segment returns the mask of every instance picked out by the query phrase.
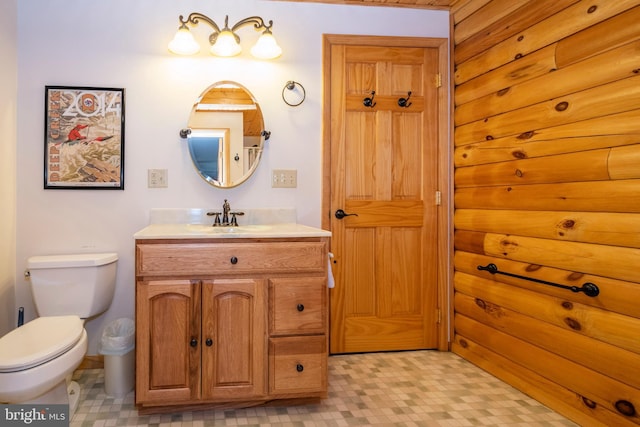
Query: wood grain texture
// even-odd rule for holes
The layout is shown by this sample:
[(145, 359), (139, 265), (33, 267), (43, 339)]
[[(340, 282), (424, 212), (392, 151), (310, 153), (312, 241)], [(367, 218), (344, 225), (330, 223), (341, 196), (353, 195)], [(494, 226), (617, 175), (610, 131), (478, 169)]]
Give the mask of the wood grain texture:
[[(640, 255), (640, 172), (640, 119), (638, 83), (640, 68), (640, 28), (635, 24), (640, 16), (640, 0), (602, 3), (578, 1), (545, 16), (541, 2), (532, 0), (498, 21), (478, 26), (454, 47), (455, 75), (454, 192), (454, 351), (582, 425), (638, 425), (639, 366), (640, 276), (637, 266)], [(601, 293), (595, 297), (519, 278), (477, 270), (493, 262), (500, 271), (577, 288), (588, 282), (597, 284)], [(523, 24), (531, 16), (539, 16), (539, 21)], [(519, 27), (517, 31), (505, 28), (511, 23)], [(467, 44), (473, 40), (479, 50)]]

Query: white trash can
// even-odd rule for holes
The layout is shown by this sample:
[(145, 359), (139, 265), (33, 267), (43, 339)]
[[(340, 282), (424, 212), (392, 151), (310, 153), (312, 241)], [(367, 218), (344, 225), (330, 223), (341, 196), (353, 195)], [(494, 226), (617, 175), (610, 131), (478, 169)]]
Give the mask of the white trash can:
[(105, 328), (102, 335), (99, 347), (99, 353), (104, 356), (104, 373), (105, 391), (107, 395), (118, 398), (123, 397), (134, 388), (135, 374), (135, 325), (132, 319), (122, 318), (109, 323)]

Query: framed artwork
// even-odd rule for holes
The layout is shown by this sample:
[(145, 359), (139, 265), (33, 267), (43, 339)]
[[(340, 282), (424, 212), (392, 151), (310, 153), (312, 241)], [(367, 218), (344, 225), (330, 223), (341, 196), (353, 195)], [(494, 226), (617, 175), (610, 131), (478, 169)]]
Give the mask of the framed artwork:
[(45, 140), (44, 163), (44, 189), (124, 189), (124, 89), (111, 88), (58, 86), (45, 86)]

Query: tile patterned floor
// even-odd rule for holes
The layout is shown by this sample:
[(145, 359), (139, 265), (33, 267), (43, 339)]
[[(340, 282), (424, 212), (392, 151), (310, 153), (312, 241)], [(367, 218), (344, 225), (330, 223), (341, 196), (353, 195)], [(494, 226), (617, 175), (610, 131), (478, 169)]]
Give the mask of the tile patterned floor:
[(172, 414), (139, 416), (134, 404), (134, 393), (130, 392), (123, 398), (111, 398), (104, 393), (104, 375), (102, 369), (78, 370), (73, 377), (83, 387), (79, 405), (70, 427), (147, 426), (185, 427), (198, 426), (298, 426), (302, 427), (401, 426), (575, 426), (575, 424), (485, 372), (451, 353), (428, 351), (412, 352), (383, 353), (331, 356), (329, 360), (329, 397), (317, 404), (291, 407), (263, 407), (235, 410), (197, 411)]

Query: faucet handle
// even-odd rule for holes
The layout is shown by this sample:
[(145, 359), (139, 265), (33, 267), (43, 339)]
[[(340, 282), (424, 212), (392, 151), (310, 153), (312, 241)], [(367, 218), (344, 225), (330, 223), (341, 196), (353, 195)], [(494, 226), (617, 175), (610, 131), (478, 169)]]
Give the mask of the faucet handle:
[(207, 216), (215, 216), (214, 223), (213, 222), (212, 226), (217, 226), (221, 225), (221, 223), (220, 216), (221, 212), (207, 212)]
[(231, 226), (238, 226), (237, 220), (236, 216), (243, 216), (244, 214), (244, 212), (230, 212), (230, 213), (232, 216), (230, 223)]

